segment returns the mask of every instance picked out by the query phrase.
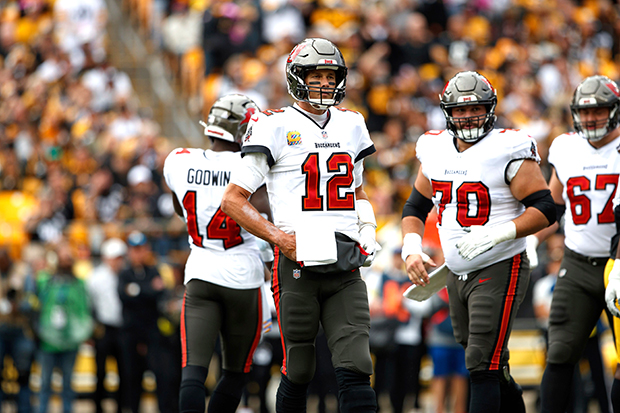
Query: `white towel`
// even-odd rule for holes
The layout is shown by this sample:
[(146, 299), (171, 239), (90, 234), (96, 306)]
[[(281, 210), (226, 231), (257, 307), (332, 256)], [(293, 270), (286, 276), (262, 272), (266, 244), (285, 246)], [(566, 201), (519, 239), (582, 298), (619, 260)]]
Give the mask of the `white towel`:
[(305, 266), (315, 266), (335, 263), (337, 260), (337, 247), (334, 229), (328, 226), (316, 225), (316, 222), (304, 222), (297, 225), (295, 229), (297, 261), (302, 261)]

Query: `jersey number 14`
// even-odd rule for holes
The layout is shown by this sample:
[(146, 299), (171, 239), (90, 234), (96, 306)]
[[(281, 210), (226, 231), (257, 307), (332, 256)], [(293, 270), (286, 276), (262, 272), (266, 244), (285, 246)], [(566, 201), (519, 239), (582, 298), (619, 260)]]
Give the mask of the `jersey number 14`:
[[(228, 249), (236, 246), (244, 242), (241, 233), (241, 227), (231, 218), (227, 215), (218, 207), (215, 213), (206, 227), (206, 235), (208, 239), (215, 240), (222, 240), (224, 249)], [(201, 235), (198, 227), (196, 207), (196, 191), (188, 191), (183, 198), (183, 206), (187, 212), (187, 224), (188, 232), (194, 244), (200, 247), (204, 247), (203, 242), (204, 237)]]

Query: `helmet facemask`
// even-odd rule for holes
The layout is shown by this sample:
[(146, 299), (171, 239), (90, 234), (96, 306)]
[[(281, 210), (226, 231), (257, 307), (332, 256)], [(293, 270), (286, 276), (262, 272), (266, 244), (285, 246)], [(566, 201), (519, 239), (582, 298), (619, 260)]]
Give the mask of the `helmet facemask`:
[[(451, 116), (452, 109), (445, 109), (444, 113), (446, 117), (447, 126), (452, 135), (462, 140), (467, 143), (471, 143), (476, 142), (488, 134), (493, 127), (496, 118), (493, 112), (489, 112), (489, 107), (485, 105), (487, 112), (481, 115), (458, 118)], [(468, 127), (471, 125), (481, 125), (477, 127)]]
[[(573, 120), (574, 129), (584, 138), (592, 142), (596, 142), (601, 140), (617, 127), (620, 115), (620, 91), (615, 83), (607, 77), (597, 75), (585, 79), (576, 89), (570, 107)], [(609, 113), (606, 119), (598, 119), (590, 121), (582, 121), (582, 114), (579, 112), (584, 109), (605, 108), (609, 108)]]

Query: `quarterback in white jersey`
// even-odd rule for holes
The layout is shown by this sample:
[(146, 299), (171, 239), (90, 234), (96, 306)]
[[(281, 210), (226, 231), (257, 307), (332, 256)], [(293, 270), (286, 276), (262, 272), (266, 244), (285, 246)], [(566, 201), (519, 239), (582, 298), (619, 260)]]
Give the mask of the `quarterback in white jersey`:
[[(221, 335), (223, 356), (223, 373), (209, 401), (208, 412), (236, 412), (239, 402), (265, 322), (270, 323), (270, 314), (262, 288), (265, 276), (265, 269), (256, 239), (223, 212), (220, 206), (224, 192), (233, 172), (241, 164), (240, 141), (247, 128), (250, 117), (259, 111), (257, 105), (244, 95), (232, 94), (218, 99), (211, 108), (204, 133), (212, 140), (212, 146), (210, 150), (178, 148), (171, 152), (164, 163), (164, 176), (167, 184), (172, 191), (175, 210), (186, 221), (191, 251), (185, 269), (185, 294), (181, 317), (181, 337), (183, 353), (180, 395), (180, 412), (205, 412), (205, 390), (204, 383), (217, 339)], [(262, 211), (269, 214), (264, 187), (253, 196), (253, 203)], [(271, 253), (264, 261), (274, 261)]]
[(328, 110), (325, 124), (321, 127), (299, 107), (291, 106), (276, 110), (269, 110), (257, 115), (244, 139), (243, 153), (258, 152), (265, 154), (270, 168), (266, 176), (266, 183), (275, 226), (292, 235), (299, 224), (310, 219), (320, 219), (322, 224), (355, 240), (359, 239), (358, 218), (355, 206), (354, 189), (362, 184), (362, 159), (375, 151), (361, 114), (343, 108), (332, 108)]
[[(564, 212), (565, 251), (554, 290), (549, 319), (547, 362), (541, 385), (541, 412), (563, 412), (567, 410), (574, 372), (592, 332), (607, 306), (613, 313), (615, 293), (612, 274), (607, 291), (610, 296), (606, 306), (605, 267), (609, 257), (611, 240), (615, 233), (613, 199), (616, 193), (620, 171), (618, 112), (620, 108), (620, 90), (614, 82), (603, 75), (585, 78), (574, 92), (570, 107), (576, 132), (564, 134), (555, 138), (549, 150), (549, 163), (555, 168), (549, 183), (553, 197), (558, 209), (558, 220)], [(614, 411), (620, 411), (620, 376), (617, 370), (611, 394)], [(541, 241), (558, 229), (558, 223), (536, 234), (536, 241)], [(610, 313), (606, 312), (612, 329), (614, 324)]]
[(403, 209), (402, 229), (403, 237), (402, 255), (410, 280), (420, 289), (429, 283), (427, 268), (437, 265), (421, 250), (426, 217), (433, 207), (437, 207), (439, 236), (449, 272), (446, 278), (452, 323), (456, 340), (464, 347), (471, 383), (470, 413), (506, 412), (524, 413), (525, 409), (520, 388), (509, 375), (507, 343), (518, 308), (524, 297), (529, 279), (529, 264), (525, 255), (526, 242), (522, 238), (554, 223), (555, 208), (548, 188), (538, 165), (539, 159), (535, 142), (523, 132), (508, 129), (494, 130), (496, 91), (485, 77), (475, 72), (460, 72), (449, 81), (440, 96), (440, 104), (446, 118), (447, 131), (428, 131), (418, 140), (416, 151), (421, 164), (412, 192)]
[[(347, 69), (341, 53), (333, 43), (325, 39), (309, 38), (296, 45), (289, 55), (286, 68), (289, 94), (297, 101), (292, 107), (265, 111), (253, 117), (243, 142), (244, 171), (233, 176), (224, 196), (222, 208), (244, 228), (276, 246), (272, 285), (282, 340), (284, 358), (281, 379), (277, 394), (276, 410), (281, 413), (306, 411), (307, 387), (314, 373), (316, 361), (315, 340), (321, 323), (328, 341), (339, 387), (339, 403), (341, 412), (376, 412), (376, 397), (370, 385), (370, 376), (373, 371), (368, 342), (369, 326), (369, 311), (366, 287), (359, 270), (360, 266), (371, 264), (376, 247), (375, 234), (376, 223), (372, 207), (363, 188), (363, 159), (376, 151), (360, 113), (337, 107), (344, 97)], [(248, 196), (254, 192), (265, 178), (274, 220), (273, 224), (262, 218), (247, 202)]]

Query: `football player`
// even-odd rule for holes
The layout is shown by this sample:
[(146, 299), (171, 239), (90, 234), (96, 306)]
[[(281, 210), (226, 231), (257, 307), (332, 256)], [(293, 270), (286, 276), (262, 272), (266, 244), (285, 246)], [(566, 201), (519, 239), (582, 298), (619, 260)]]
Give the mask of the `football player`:
[[(376, 412), (376, 396), (370, 385), (370, 376), (373, 372), (368, 340), (370, 319), (366, 286), (360, 275), (359, 266), (370, 265), (374, 256), (376, 223), (373, 209), (363, 188), (363, 159), (375, 152), (362, 114), (338, 107), (345, 95), (347, 68), (341, 52), (331, 41), (319, 38), (308, 38), (294, 47), (287, 59), (286, 68), (288, 91), (296, 101), (292, 106), (266, 111), (253, 118), (245, 137), (242, 151), (245, 169), (234, 176), (224, 195), (222, 209), (244, 228), (276, 246), (272, 285), (282, 339), (284, 358), (280, 385), (277, 394), (276, 411), (297, 413), (306, 411), (306, 392), (315, 370), (315, 339), (321, 323), (328, 342), (339, 387), (339, 403), (341, 412)], [(264, 219), (246, 200), (266, 177), (274, 224)]]
[[(570, 106), (575, 132), (563, 134), (554, 139), (549, 150), (548, 161), (554, 168), (549, 184), (558, 212), (558, 220), (564, 213), (565, 252), (554, 291), (549, 320), (547, 363), (541, 385), (541, 412), (565, 412), (570, 399), (567, 395), (572, 387), (575, 365), (580, 359), (590, 335), (605, 308), (605, 269), (609, 254), (610, 241), (615, 232), (613, 201), (616, 192), (620, 167), (620, 159), (617, 148), (620, 143), (620, 129), (618, 125), (620, 91), (614, 81), (604, 76), (591, 76), (582, 81), (575, 91)], [(613, 411), (620, 411), (620, 383), (616, 378), (612, 390)], [(556, 224), (536, 235), (539, 242), (559, 228)], [(613, 294), (616, 283), (610, 281), (609, 293)], [(614, 322), (608, 312), (610, 326)]]
[(465, 349), (467, 368), (470, 372), (471, 390), (470, 413), (489, 412), (525, 412), (520, 388), (509, 375), (507, 344), (518, 308), (525, 295), (529, 279), (529, 263), (525, 254), (526, 244), (525, 237), (555, 222), (555, 208), (547, 185), (538, 165), (540, 160), (535, 141), (525, 133), (515, 130), (494, 128), (497, 93), (488, 80), (477, 72), (468, 71), (456, 74), (446, 85), (440, 96), (440, 105), (447, 120), (447, 129), (442, 131), (428, 131), (417, 141), (417, 156), (421, 163), (411, 194), (403, 210), (402, 231), (404, 237), (402, 255), (411, 281), (418, 286), (426, 286), (430, 280), (426, 270), (436, 265), (421, 249), (426, 217), (433, 206), (437, 207), (439, 218), (438, 228), (447, 267), (447, 283), (450, 310), (455, 337)]
[[(205, 382), (218, 335), (221, 337), (223, 365), (222, 375), (210, 399), (208, 412), (236, 412), (250, 369), (254, 352), (261, 336), (263, 321), (261, 287), (264, 279), (265, 269), (256, 239), (221, 210), (222, 197), (233, 172), (241, 163), (240, 144), (251, 117), (259, 112), (257, 105), (244, 95), (232, 94), (219, 98), (210, 110), (204, 133), (212, 141), (211, 150), (179, 148), (172, 151), (164, 161), (164, 178), (172, 192), (175, 211), (186, 221), (191, 252), (186, 264), (184, 281), (186, 289), (181, 318), (182, 360), (182, 380), (180, 388), (180, 413), (205, 413)], [(252, 196), (252, 201), (263, 213), (269, 213), (264, 186)], [(263, 258), (271, 262), (274, 256)]]

